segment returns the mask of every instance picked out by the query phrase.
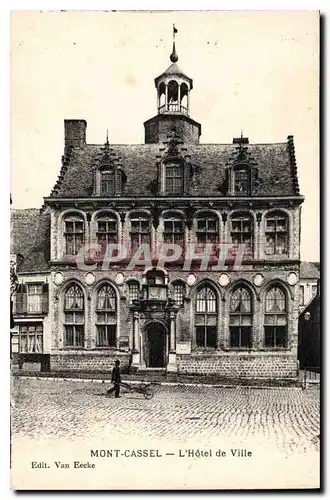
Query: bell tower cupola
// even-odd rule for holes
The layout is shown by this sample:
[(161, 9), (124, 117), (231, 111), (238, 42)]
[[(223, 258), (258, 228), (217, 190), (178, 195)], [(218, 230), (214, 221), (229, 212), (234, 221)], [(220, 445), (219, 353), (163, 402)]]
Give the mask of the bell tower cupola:
[(193, 88), (193, 80), (184, 73), (179, 67), (177, 63), (179, 58), (176, 51), (175, 36), (178, 30), (173, 25), (173, 45), (172, 52), (170, 56), (171, 65), (160, 75), (155, 80), (155, 85), (157, 92), (157, 110), (158, 114), (144, 123), (145, 129), (145, 143), (155, 143), (167, 141), (169, 136), (174, 134), (184, 142), (189, 143), (198, 144), (201, 133), (201, 125), (190, 118), (190, 93)]

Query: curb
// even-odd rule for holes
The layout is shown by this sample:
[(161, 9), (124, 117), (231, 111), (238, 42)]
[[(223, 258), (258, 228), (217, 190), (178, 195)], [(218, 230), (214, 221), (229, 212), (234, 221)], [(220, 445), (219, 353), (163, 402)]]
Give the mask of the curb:
[[(127, 381), (123, 380), (123, 383), (134, 385), (140, 384), (144, 383), (153, 385), (175, 387), (198, 387), (215, 388), (238, 389), (264, 389), (291, 389), (302, 390), (302, 387), (298, 387), (292, 386), (289, 387), (285, 386), (257, 386), (239, 385), (217, 384), (196, 383), (176, 382), (156, 382), (141, 380), (129, 380)], [(105, 384), (111, 384), (111, 380), (107, 379), (67, 378), (69, 377), (34, 377), (14, 374), (13, 377), (21, 379), (31, 379), (42, 380), (55, 381), (84, 382), (93, 382)]]

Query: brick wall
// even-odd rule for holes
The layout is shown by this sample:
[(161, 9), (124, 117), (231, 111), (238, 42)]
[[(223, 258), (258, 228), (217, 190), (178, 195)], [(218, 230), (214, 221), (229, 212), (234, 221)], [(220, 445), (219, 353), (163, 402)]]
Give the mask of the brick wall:
[(111, 371), (114, 365), (114, 360), (119, 359), (121, 364), (121, 368), (124, 372), (129, 363), (129, 355), (120, 353), (88, 353), (84, 352), (64, 353), (58, 354), (54, 354), (50, 355), (51, 371), (86, 371), (90, 372)]
[(182, 374), (201, 374), (206, 375), (215, 374), (230, 378), (247, 379), (265, 379), (288, 378), (297, 378), (297, 359), (291, 352), (289, 353), (224, 353), (196, 355), (177, 355), (178, 372)]

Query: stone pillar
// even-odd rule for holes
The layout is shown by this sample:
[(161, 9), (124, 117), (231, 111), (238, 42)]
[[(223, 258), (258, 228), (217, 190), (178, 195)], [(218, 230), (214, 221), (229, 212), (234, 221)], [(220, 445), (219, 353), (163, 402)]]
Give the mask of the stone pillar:
[(178, 88), (178, 100), (179, 112), (181, 112), (181, 87), (179, 83)]
[(133, 340), (132, 361), (132, 366), (138, 367), (140, 364), (140, 355), (139, 336), (140, 332), (139, 323), (139, 314), (136, 310), (133, 313)]
[(165, 110), (168, 111), (168, 86), (166, 83), (165, 88)]
[(190, 90), (188, 90), (187, 93), (187, 112), (189, 116), (189, 112), (190, 98)]
[(168, 361), (167, 370), (169, 372), (177, 372), (176, 355), (176, 348), (175, 327), (175, 315), (174, 311), (170, 311), (170, 349)]

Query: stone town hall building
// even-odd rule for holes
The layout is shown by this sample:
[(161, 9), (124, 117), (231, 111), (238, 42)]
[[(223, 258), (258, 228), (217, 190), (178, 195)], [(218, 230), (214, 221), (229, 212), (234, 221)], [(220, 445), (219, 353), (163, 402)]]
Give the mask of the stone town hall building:
[[(12, 333), (12, 350), (26, 360), (47, 360), (42, 366), (56, 370), (108, 370), (116, 358), (138, 370), (161, 369), (182, 373), (216, 373), (229, 378), (295, 378), (297, 374), (300, 242), (300, 214), (303, 198), (299, 193), (293, 136), (282, 143), (252, 144), (244, 137), (234, 139), (232, 144), (200, 144), (201, 125), (190, 117), (190, 100), (194, 81), (180, 70), (174, 44), (169, 68), (156, 78), (157, 114), (145, 122), (145, 143), (139, 145), (91, 144), (86, 143), (87, 122), (82, 119), (65, 119), (64, 157), (57, 181), (41, 210), (12, 210), (12, 255), (16, 257), (19, 286), (14, 299), (15, 327)], [(170, 262), (155, 262), (155, 251), (162, 243), (177, 244), (183, 251), (181, 257)], [(107, 244), (121, 243), (127, 250), (126, 257), (104, 268), (103, 258)], [(128, 263), (141, 244), (151, 246), (151, 260), (133, 268)], [(225, 260), (218, 259), (223, 242), (230, 246)], [(186, 261), (187, 248), (194, 248), (195, 256), (190, 266)], [(88, 246), (83, 269), (76, 259)], [(205, 263), (201, 258), (210, 247), (210, 259)], [(235, 260), (243, 244), (244, 252)]]

